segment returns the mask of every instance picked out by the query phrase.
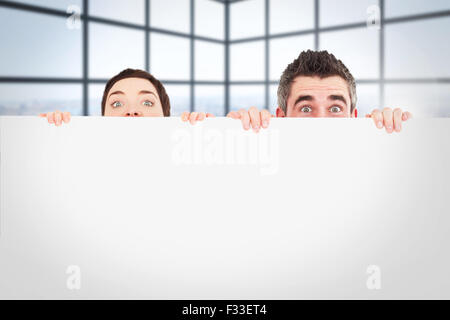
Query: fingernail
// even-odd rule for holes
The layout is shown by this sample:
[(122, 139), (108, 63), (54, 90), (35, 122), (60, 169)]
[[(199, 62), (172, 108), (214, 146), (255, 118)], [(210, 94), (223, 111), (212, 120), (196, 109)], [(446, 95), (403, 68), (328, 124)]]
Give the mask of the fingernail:
[(382, 128), (383, 127), (383, 123), (380, 121), (378, 122), (377, 123), (377, 128)]
[(268, 121), (264, 121), (263, 123), (263, 127), (266, 128), (267, 128), (268, 124)]

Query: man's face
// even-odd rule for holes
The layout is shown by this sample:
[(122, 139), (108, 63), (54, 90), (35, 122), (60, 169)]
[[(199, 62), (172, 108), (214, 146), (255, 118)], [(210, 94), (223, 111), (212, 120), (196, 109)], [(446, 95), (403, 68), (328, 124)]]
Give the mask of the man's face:
[(108, 93), (105, 108), (105, 116), (144, 117), (160, 117), (164, 116), (162, 106), (156, 89), (152, 83), (149, 80), (140, 78), (126, 78), (115, 83)]
[(351, 112), (351, 103), (348, 85), (345, 80), (338, 76), (332, 76), (324, 78), (303, 76), (296, 77), (291, 85), (290, 93), (287, 102), (286, 114), (279, 107), (277, 110), (277, 117), (355, 117), (355, 111)]

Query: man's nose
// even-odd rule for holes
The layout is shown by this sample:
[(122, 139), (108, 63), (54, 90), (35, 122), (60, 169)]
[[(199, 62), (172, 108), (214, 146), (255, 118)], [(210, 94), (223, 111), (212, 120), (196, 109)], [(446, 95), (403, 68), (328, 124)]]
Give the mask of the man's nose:
[(129, 110), (125, 112), (124, 116), (127, 117), (142, 117), (143, 115), (144, 114), (140, 111), (136, 110)]

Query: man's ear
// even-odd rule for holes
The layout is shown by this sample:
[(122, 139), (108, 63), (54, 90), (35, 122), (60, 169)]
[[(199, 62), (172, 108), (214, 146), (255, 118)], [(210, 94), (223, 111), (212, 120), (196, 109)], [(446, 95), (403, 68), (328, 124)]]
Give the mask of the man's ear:
[(276, 109), (276, 117), (286, 117), (286, 116), (283, 110), (279, 107)]

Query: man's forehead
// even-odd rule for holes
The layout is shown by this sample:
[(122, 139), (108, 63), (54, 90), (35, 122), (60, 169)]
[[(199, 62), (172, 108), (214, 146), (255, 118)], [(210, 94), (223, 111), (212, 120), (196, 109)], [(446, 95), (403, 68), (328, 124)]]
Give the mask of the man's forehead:
[(339, 90), (343, 91), (348, 92), (348, 86), (345, 80), (338, 76), (334, 76), (323, 78), (317, 77), (297, 76), (293, 81), (291, 86), (291, 90), (295, 89), (296, 90)]

